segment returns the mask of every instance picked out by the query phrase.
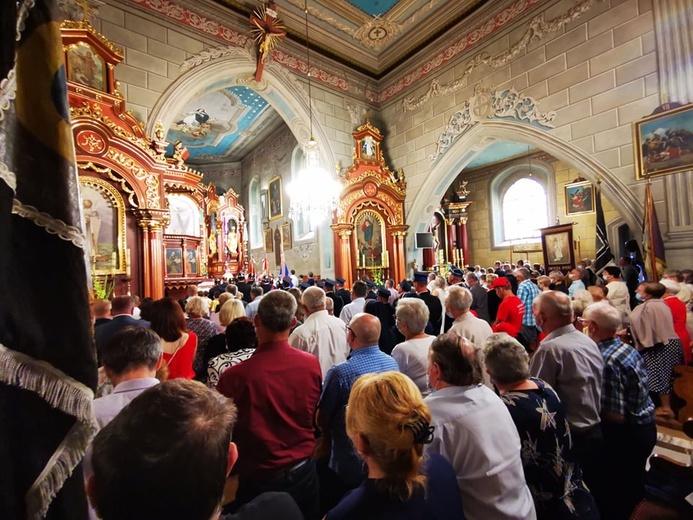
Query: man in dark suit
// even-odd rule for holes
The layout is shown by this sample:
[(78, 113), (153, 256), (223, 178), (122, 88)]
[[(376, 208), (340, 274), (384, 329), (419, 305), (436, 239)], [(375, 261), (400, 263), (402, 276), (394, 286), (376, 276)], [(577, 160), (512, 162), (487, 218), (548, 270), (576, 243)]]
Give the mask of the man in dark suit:
[(477, 317), (489, 323), (491, 322), (489, 313), (487, 299), (488, 301), (488, 293), (479, 283), (478, 279), (474, 273), (468, 273), (466, 278), (469, 289), (472, 294), (473, 300), (470, 310), (474, 310), (477, 314)]
[(324, 280), (324, 288), (326, 292), (326, 296), (332, 299), (334, 304), (333, 311), (335, 317), (339, 317), (339, 316), (344, 305), (343, 299), (334, 292), (335, 281), (328, 278)]
[(458, 268), (454, 267), (450, 269), (448, 276), (448, 283), (450, 286), (457, 285), (465, 287), (463, 282), (464, 272)]
[(94, 327), (98, 327), (101, 325), (111, 322), (111, 302), (107, 300), (95, 300), (93, 309), (94, 317)]
[(418, 298), (422, 299), (428, 308), (429, 310), (429, 320), (431, 328), (427, 327), (426, 332), (430, 334), (437, 335), (441, 332), (441, 324), (443, 309), (439, 298), (431, 294), (427, 289), (428, 277), (428, 273), (424, 272), (416, 272), (414, 276), (414, 287)]
[(239, 291), (241, 292), (243, 296), (242, 298), (245, 303), (250, 303), (250, 296), (251, 284), (247, 283), (244, 275), (240, 274), (238, 277), (236, 285)]
[(344, 287), (345, 280), (342, 278), (336, 278), (336, 282), (335, 286), (336, 288), (335, 294), (341, 298), (345, 305), (351, 303), (351, 295), (350, 291), (346, 290)]
[(138, 320), (132, 317), (133, 311), (135, 306), (134, 299), (130, 296), (118, 296), (113, 299), (111, 303), (111, 311), (113, 318), (110, 322), (99, 326), (95, 330), (95, 339), (98, 356), (102, 347), (119, 331), (128, 326), (133, 326), (150, 327), (150, 322), (143, 320)]

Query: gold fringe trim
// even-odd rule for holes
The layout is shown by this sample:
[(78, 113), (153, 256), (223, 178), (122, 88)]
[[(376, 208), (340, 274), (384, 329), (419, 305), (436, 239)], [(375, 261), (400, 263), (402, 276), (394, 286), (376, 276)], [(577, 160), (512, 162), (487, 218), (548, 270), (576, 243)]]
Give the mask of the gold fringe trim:
[(91, 440), (97, 432), (98, 428), (93, 411), (93, 392), (87, 387), (46, 362), (37, 360), (27, 355), (10, 349), (0, 343), (0, 382), (12, 386), (35, 393), (52, 407), (76, 418), (76, 423), (69, 431), (40, 474), (27, 492), (25, 499), (27, 510), (27, 518), (39, 520), (45, 517), (51, 502), (72, 472), (82, 459)]

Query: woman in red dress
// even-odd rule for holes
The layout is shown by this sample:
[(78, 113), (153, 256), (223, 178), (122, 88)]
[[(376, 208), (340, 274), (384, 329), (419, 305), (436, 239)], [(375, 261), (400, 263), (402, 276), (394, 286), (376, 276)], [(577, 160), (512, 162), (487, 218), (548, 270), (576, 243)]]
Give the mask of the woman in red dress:
[(677, 296), (680, 287), (678, 282), (664, 278), (660, 283), (665, 286), (666, 290), (665, 294), (662, 299), (669, 307), (672, 313), (674, 325), (674, 330), (681, 340), (683, 348), (684, 360), (686, 365), (690, 364), (692, 359), (691, 344), (691, 339), (686, 327), (687, 311), (686, 306)]
[(163, 350), (164, 366), (167, 367), (168, 375), (167, 379), (183, 378), (188, 379), (194, 379), (193, 361), (197, 348), (197, 337), (195, 333), (187, 331), (185, 315), (177, 302), (168, 298), (163, 298), (153, 303), (150, 311), (151, 323), (151, 328), (161, 337)]

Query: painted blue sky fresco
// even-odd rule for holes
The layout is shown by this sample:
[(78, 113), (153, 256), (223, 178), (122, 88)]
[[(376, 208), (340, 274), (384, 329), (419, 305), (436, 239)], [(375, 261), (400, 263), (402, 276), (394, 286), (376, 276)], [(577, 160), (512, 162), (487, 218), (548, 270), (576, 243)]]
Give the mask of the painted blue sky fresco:
[(370, 15), (375, 16), (381, 15), (387, 12), (398, 3), (398, 0), (346, 0), (352, 5), (364, 12)]
[(201, 156), (224, 156), (243, 131), (249, 130), (257, 119), (269, 106), (267, 102), (253, 90), (246, 87), (235, 86), (207, 94), (185, 106), (182, 112), (177, 115), (168, 131), (167, 139), (171, 144), (179, 140), (187, 147), (191, 159)]

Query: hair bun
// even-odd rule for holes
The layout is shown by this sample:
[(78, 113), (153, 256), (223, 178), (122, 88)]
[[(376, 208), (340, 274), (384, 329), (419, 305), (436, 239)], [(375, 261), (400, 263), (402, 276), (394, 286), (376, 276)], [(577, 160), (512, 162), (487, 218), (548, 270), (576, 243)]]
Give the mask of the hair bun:
[(435, 427), (430, 425), (424, 418), (419, 415), (412, 421), (404, 426), (412, 431), (414, 444), (430, 444), (433, 439), (433, 434)]

